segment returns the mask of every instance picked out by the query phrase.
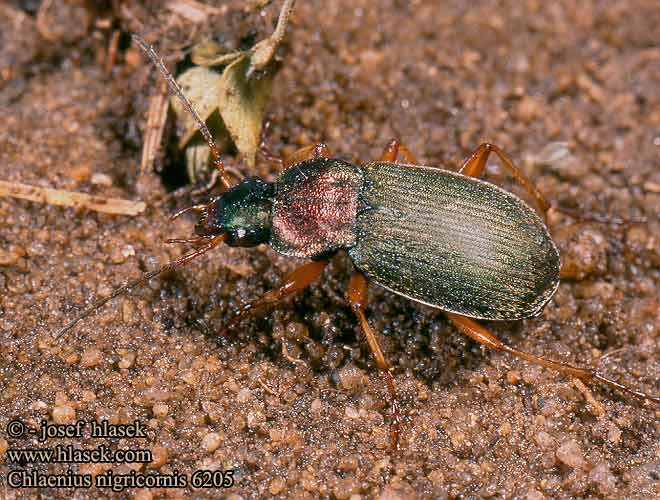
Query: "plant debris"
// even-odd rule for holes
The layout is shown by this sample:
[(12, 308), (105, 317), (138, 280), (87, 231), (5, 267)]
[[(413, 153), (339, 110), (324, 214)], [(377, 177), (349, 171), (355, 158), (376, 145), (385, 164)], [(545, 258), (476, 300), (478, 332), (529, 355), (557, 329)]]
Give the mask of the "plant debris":
[(169, 96), (166, 82), (161, 81), (150, 98), (142, 150), (142, 155), (140, 165), (140, 174), (143, 175), (148, 172), (152, 171), (156, 155), (161, 142), (165, 126), (169, 104)]
[[(203, 120), (207, 121), (214, 111), (218, 110), (221, 123), (208, 123), (213, 136), (220, 139), (228, 134), (239, 153), (244, 159), (248, 166), (253, 166), (261, 140), (264, 110), (271, 93), (274, 73), (271, 69), (277, 49), (283, 41), (287, 25), (294, 6), (294, 0), (285, 0), (280, 12), (276, 28), (271, 36), (255, 44), (250, 50), (222, 54), (219, 44), (206, 39), (193, 48), (193, 63), (200, 65), (183, 73), (177, 80)], [(200, 170), (208, 167), (210, 152), (203, 149), (201, 141), (189, 145), (192, 137), (198, 135), (196, 125), (175, 98), (171, 100), (172, 106), (183, 125), (184, 134), (179, 145), (195, 148), (187, 155), (187, 170), (192, 181), (198, 179)], [(218, 66), (225, 66), (221, 72), (214, 70)]]
[(34, 186), (13, 182), (0, 181), (0, 195), (53, 205), (65, 206), (91, 210), (104, 213), (120, 215), (138, 215), (146, 209), (146, 203), (122, 199), (110, 198), (63, 190)]

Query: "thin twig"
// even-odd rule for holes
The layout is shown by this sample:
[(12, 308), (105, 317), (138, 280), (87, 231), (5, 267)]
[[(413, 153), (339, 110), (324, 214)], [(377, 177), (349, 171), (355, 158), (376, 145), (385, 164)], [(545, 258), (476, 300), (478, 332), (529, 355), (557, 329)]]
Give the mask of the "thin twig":
[(153, 171), (153, 166), (157, 152), (159, 149), (165, 126), (169, 104), (169, 98), (166, 83), (162, 82), (158, 87), (156, 91), (150, 98), (146, 124), (140, 169), (140, 175)]

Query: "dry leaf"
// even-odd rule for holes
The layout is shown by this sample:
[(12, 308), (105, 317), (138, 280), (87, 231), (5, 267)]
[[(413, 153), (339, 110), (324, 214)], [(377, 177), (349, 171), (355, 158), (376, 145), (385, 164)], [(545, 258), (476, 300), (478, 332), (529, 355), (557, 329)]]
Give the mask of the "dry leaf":
[[(229, 147), (230, 137), (218, 112), (219, 96), (219, 87), (222, 76), (211, 69), (200, 67), (194, 67), (185, 72), (179, 77), (178, 82), (200, 117), (207, 125), (211, 134), (221, 151), (225, 150)], [(187, 171), (190, 181), (194, 184), (206, 180), (210, 165), (211, 152), (198, 129), (196, 122), (183, 106), (178, 98), (172, 97), (171, 104), (179, 120), (183, 121), (183, 135), (179, 142), (179, 148), (185, 148), (186, 164)]]
[[(228, 132), (236, 148), (249, 166), (254, 165), (260, 141), (264, 110), (272, 88), (273, 74), (266, 70), (272, 61), (277, 48), (282, 43), (295, 0), (285, 0), (280, 11), (277, 25), (272, 35), (258, 43), (250, 50), (221, 54), (222, 47), (214, 40), (204, 40), (193, 48), (192, 61), (199, 66), (187, 71), (178, 78), (178, 82), (203, 121), (207, 122), (213, 111), (218, 110), (222, 119), (219, 131), (210, 130), (214, 138), (223, 139), (220, 134)], [(172, 105), (179, 119), (183, 120), (184, 134), (179, 144), (180, 148), (187, 146), (186, 160), (189, 176), (194, 182), (207, 167), (209, 154), (202, 151), (202, 142), (189, 143), (198, 130), (196, 124), (177, 99), (172, 99)], [(221, 75), (209, 67), (226, 65)]]
[(237, 60), (226, 68), (219, 84), (218, 106), (224, 123), (232, 138), (238, 150), (244, 157), (249, 166), (254, 166), (256, 154), (260, 141), (262, 124), (265, 105), (270, 95), (273, 78), (272, 74), (265, 74), (259, 79), (247, 77), (247, 71), (250, 66), (250, 57), (244, 56)]
[[(193, 67), (182, 74), (177, 80), (183, 91), (192, 104), (202, 121), (206, 122), (209, 117), (218, 107), (218, 89), (222, 76), (216, 72), (207, 68), (201, 67)], [(193, 136), (198, 131), (196, 122), (183, 106), (178, 98), (172, 96), (170, 102), (179, 120), (183, 120), (183, 127), (184, 133), (179, 142), (179, 148), (185, 147)]]
[(209, 67), (225, 65), (229, 64), (238, 58), (244, 55), (244, 51), (237, 51), (229, 53), (222, 53), (222, 46), (213, 40), (204, 40), (193, 47), (191, 55), (192, 62), (196, 65), (200, 66)]
[(287, 25), (296, 0), (285, 0), (279, 14), (277, 25), (272, 35), (268, 38), (259, 42), (252, 48), (250, 58), (250, 66), (247, 72), (247, 77), (251, 78), (255, 71), (260, 71), (265, 69), (267, 65), (271, 62), (277, 48), (281, 43), (285, 35)]

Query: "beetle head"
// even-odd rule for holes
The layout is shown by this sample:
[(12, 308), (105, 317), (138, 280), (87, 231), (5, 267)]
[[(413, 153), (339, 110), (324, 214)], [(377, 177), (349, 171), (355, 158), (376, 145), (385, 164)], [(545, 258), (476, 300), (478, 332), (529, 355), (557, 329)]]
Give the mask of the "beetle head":
[(231, 246), (241, 246), (246, 247), (255, 246), (269, 241), (272, 222), (272, 208), (274, 193), (274, 186), (259, 179), (253, 178), (244, 181), (233, 187), (212, 201), (201, 214), (200, 219), (195, 227), (195, 232), (198, 236), (207, 237), (225, 233), (226, 235), (225, 242)]

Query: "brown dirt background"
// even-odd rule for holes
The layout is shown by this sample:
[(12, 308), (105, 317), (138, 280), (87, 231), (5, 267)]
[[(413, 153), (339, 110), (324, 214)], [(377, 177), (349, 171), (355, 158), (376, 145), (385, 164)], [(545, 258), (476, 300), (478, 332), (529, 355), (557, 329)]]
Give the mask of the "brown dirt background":
[[(230, 46), (269, 33), (279, 5), (270, 5), (262, 17), (243, 2), (224, 3), (219, 14), (196, 26), (154, 2), (108, 2), (96, 11), (59, 0), (48, 16), (51, 41), (44, 40), (34, 22), (38, 1), (11, 1), (0, 6), (0, 161), (3, 180), (147, 201), (148, 211), (137, 217), (114, 216), (0, 198), (0, 439), (0, 449), (35, 446), (34, 438), (9, 439), (3, 429), (13, 417), (36, 427), (40, 420), (108, 419), (116, 424), (140, 419), (150, 430), (149, 440), (49, 440), (48, 444), (154, 449), (156, 462), (147, 467), (113, 466), (117, 474), (131, 470), (191, 473), (198, 468), (235, 469), (237, 484), (230, 490), (77, 491), (74, 498), (375, 498), (658, 498), (660, 494), (660, 416), (659, 407), (597, 387), (587, 391), (561, 375), (479, 347), (464, 338), (440, 313), (372, 286), (368, 315), (394, 365), (405, 425), (401, 452), (388, 449), (389, 410), (385, 389), (343, 296), (352, 265), (346, 256), (336, 256), (319, 283), (269, 315), (245, 321), (229, 341), (215, 337), (232, 309), (274, 287), (297, 263), (266, 248), (242, 249), (222, 248), (115, 301), (58, 343), (50, 336), (92, 299), (182, 253), (161, 243), (166, 237), (188, 235), (193, 218), (167, 224), (168, 215), (191, 200), (168, 201), (160, 175), (137, 175), (149, 94), (160, 77), (126, 42), (126, 32), (147, 34), (172, 65), (199, 33), (216, 33)], [(306, 1), (298, 1), (268, 112), (273, 124), (267, 138), (273, 150), (289, 152), (315, 141), (325, 141), (336, 155), (358, 162), (376, 158), (387, 140), (398, 135), (426, 164), (455, 168), (480, 141), (489, 140), (505, 148), (554, 203), (611, 218), (656, 217), (656, 221), (621, 226), (580, 222), (554, 212), (549, 224), (575, 279), (566, 281), (538, 319), (489, 325), (517, 348), (592, 367), (602, 354), (623, 349), (600, 363), (600, 370), (643, 390), (660, 393), (660, 241), (660, 83), (659, 10), (654, 0), (562, 2)], [(72, 498), (73, 490), (13, 490), (1, 484), (1, 498)], [(123, 32), (116, 63), (107, 69), (106, 46), (114, 29)], [(228, 162), (246, 174), (275, 179), (274, 166), (261, 161), (250, 173), (229, 155)], [(169, 158), (170, 147), (156, 165), (171, 172), (182, 165)], [(96, 474), (108, 468), (88, 463), (71, 469)], [(494, 168), (489, 178), (510, 187), (509, 178)], [(56, 473), (67, 467), (38, 465), (31, 470)], [(21, 467), (3, 460), (0, 474)], [(164, 144), (176, 141), (170, 123)]]

